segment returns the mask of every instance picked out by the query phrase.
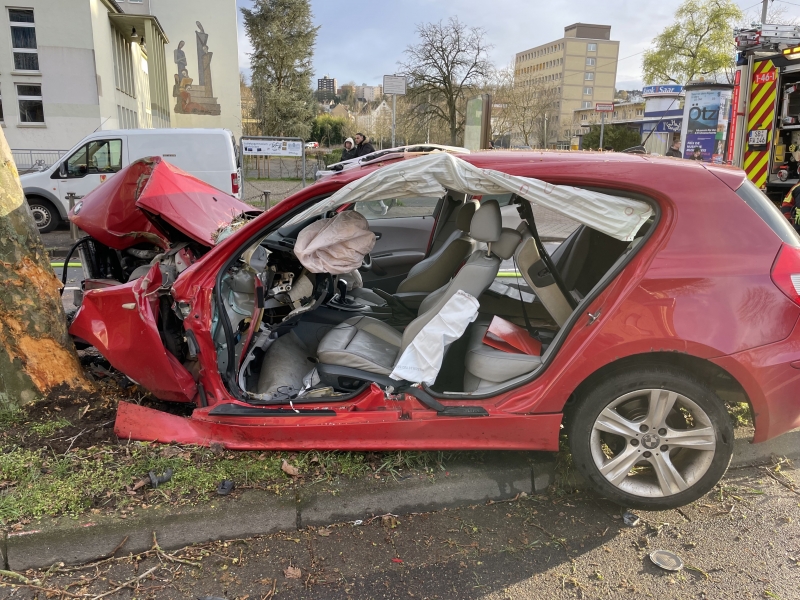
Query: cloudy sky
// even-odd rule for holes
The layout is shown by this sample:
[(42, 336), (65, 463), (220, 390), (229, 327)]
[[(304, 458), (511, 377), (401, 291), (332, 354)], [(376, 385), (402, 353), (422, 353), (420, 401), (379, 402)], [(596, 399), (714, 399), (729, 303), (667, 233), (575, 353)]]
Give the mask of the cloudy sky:
[[(382, 75), (394, 73), (406, 47), (416, 41), (415, 28), (417, 23), (437, 21), (455, 16), (468, 25), (482, 27), (493, 47), (489, 56), (497, 66), (509, 64), (515, 53), (563, 36), (563, 27), (576, 22), (610, 24), (612, 39), (620, 41), (620, 59), (617, 76), (617, 88), (634, 89), (641, 87), (641, 54), (671, 19), (681, 0), (640, 1), (628, 0), (604, 0), (597, 2), (526, 0), (403, 0), (399, 2), (380, 0), (311, 0), (314, 22), (320, 26), (314, 53), (315, 87), (317, 78), (327, 75), (337, 78), (340, 85), (349, 81), (371, 85), (382, 83)], [(249, 75), (249, 42), (244, 32), (239, 14), (239, 63), (242, 71)], [(738, 0), (739, 6), (748, 14), (758, 18), (761, 2), (753, 0)], [(790, 2), (775, 1), (784, 6), (788, 17), (800, 17), (800, 0)], [(236, 0), (239, 7), (252, 5), (252, 0)]]

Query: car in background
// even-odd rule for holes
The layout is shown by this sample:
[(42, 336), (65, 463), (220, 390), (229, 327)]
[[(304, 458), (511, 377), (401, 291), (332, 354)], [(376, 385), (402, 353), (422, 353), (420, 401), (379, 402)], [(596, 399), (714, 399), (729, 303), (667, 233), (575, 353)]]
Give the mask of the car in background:
[(77, 201), (108, 180), (121, 170), (140, 158), (160, 156), (173, 165), (229, 195), (240, 197), (240, 170), (238, 164), (238, 147), (232, 133), (226, 129), (131, 129), (127, 130), (101, 130), (88, 135), (75, 146), (58, 162), (43, 171), (21, 175), (20, 179), (26, 198), (40, 233), (50, 232), (66, 219), (70, 208), (70, 194)]
[[(444, 153), (386, 160), (330, 173), (237, 229), (176, 276), (154, 260), (148, 273), (123, 285), (88, 291), (69, 329), (77, 343), (92, 345), (114, 366), (161, 399), (195, 406), (188, 418), (122, 401), (114, 428), (119, 438), (255, 450), (558, 450), (562, 430), (568, 435), (574, 465), (598, 493), (624, 506), (658, 510), (687, 505), (712, 489), (729, 465), (735, 440), (726, 401), (748, 402), (755, 422), (754, 442), (762, 442), (800, 426), (800, 238), (776, 207), (737, 168), (627, 154), (492, 151), (458, 155)], [(416, 336), (438, 321), (459, 332), (445, 345), (441, 326), (428, 340), (439, 353), (419, 369), (439, 365), (432, 382), (396, 373), (411, 348), (429, 358)], [(540, 239), (531, 202), (582, 223), (551, 256)], [(302, 257), (321, 230), (328, 238), (318, 248), (330, 258), (347, 257), (352, 272), (306, 263)], [(510, 341), (491, 332), (496, 315), (513, 324), (530, 349), (518, 354), (504, 347)], [(498, 266), (512, 256), (520, 272), (515, 287), (495, 288)], [(520, 213), (521, 226), (502, 229), (499, 194)], [(447, 306), (458, 297), (460, 321), (450, 322)], [(409, 279), (422, 281), (411, 302), (405, 288)], [(434, 283), (452, 253), (444, 285)], [(371, 234), (377, 239), (368, 254), (360, 243)], [(357, 292), (358, 271), (372, 292)], [(462, 307), (478, 299), (472, 320)], [(403, 308), (408, 319), (398, 323), (395, 307)]]
[(310, 149), (314, 149), (319, 148), (319, 143), (315, 141), (310, 141), (305, 143), (305, 148)]

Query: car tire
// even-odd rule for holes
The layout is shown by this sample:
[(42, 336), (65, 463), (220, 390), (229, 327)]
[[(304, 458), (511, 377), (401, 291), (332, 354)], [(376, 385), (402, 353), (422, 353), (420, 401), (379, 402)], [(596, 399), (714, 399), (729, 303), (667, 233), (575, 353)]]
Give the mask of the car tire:
[(49, 201), (39, 197), (34, 196), (27, 199), (31, 212), (38, 229), (41, 234), (48, 233), (56, 229), (60, 222), (60, 215), (53, 205)]
[(567, 431), (574, 465), (598, 493), (622, 506), (645, 510), (666, 510), (689, 504), (710, 491), (724, 475), (732, 458), (734, 437), (731, 419), (724, 404), (712, 389), (690, 373), (667, 366), (650, 366), (616, 372), (578, 396), (568, 415)]

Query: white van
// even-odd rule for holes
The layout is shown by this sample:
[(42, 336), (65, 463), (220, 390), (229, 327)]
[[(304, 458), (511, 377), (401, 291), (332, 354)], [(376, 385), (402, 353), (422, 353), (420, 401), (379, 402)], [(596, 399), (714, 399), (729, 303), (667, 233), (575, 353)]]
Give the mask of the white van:
[(68, 194), (74, 192), (76, 199), (84, 196), (135, 160), (149, 156), (161, 156), (168, 162), (227, 193), (239, 198), (238, 146), (233, 135), (228, 129), (131, 129), (98, 131), (88, 136), (75, 146), (58, 162), (44, 171), (25, 174), (20, 177), (24, 192), (40, 233), (45, 233), (54, 230), (61, 221), (67, 218), (69, 207)]

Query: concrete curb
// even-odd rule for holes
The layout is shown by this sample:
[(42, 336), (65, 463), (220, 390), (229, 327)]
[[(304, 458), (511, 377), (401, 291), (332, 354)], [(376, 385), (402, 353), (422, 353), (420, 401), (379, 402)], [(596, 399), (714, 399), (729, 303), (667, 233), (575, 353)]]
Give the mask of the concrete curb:
[(72, 520), (65, 518), (37, 523), (22, 531), (9, 533), (3, 539), (0, 549), (6, 568), (18, 571), (33, 568), (46, 568), (55, 563), (78, 564), (104, 558), (117, 548), (124, 538), (129, 537), (117, 555), (142, 552), (151, 548), (154, 532), (163, 550), (176, 549), (195, 543), (263, 535), (312, 525), (316, 526), (368, 518), (388, 513), (407, 514), (509, 499), (521, 493), (533, 494), (544, 491), (552, 481), (547, 455), (542, 453), (495, 452), (487, 455), (481, 464), (456, 464), (446, 471), (430, 475), (416, 475), (388, 481), (343, 480), (335, 483), (299, 486), (294, 493), (279, 497), (261, 491), (249, 490), (237, 498), (220, 498), (201, 507), (150, 508), (122, 519), (117, 516)]

